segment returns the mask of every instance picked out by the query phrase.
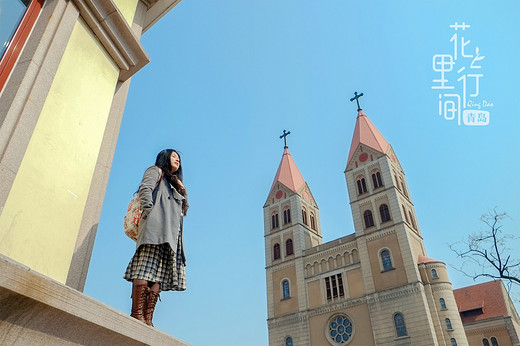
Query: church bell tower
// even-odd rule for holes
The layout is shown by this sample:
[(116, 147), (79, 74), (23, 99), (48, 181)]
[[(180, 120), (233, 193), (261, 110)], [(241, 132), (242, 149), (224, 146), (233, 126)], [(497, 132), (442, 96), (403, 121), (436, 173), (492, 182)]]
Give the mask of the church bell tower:
[[(289, 314), (296, 314), (307, 309), (303, 261), (304, 251), (315, 246), (322, 244), (319, 210), (310, 190), (297, 167), (288, 149), (286, 138), (289, 133), (284, 130), (284, 134), (280, 138), (284, 139), (285, 144), (282, 158), (264, 206), (264, 225), (266, 274), (268, 305), (268, 321)], [(297, 331), (293, 325), (286, 331), (279, 327), (275, 333), (269, 333), (271, 345), (273, 338), (284, 339), (283, 333), (288, 333), (294, 337), (299, 333), (303, 335), (309, 333), (304, 329)]]

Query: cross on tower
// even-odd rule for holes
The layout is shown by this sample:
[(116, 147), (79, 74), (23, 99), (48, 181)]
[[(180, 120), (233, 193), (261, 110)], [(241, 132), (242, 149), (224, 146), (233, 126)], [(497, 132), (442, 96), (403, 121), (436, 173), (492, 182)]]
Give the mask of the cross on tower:
[(358, 96), (358, 94), (356, 91), (354, 94), (355, 96), (349, 100), (351, 101), (351, 102), (355, 100), (356, 100), (358, 109), (357, 109), (358, 111), (362, 110), (359, 103), (359, 98), (365, 95), (362, 93), (361, 92)]
[(287, 146), (286, 139), (287, 135), (291, 134), (290, 133), (290, 131), (286, 132), (285, 128), (283, 131), (283, 135), (280, 136), (280, 139), (282, 139), (283, 137), (284, 141), (284, 148), (288, 148)]

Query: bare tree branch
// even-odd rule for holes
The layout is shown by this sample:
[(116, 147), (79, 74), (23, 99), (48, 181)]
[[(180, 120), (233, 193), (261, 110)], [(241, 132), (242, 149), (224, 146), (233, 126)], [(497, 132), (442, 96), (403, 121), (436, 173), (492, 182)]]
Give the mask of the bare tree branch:
[(454, 268), (465, 275), (474, 279), (485, 277), (505, 280), (510, 288), (513, 285), (520, 285), (520, 260), (511, 256), (517, 254), (507, 247), (512, 244), (512, 241), (519, 239), (516, 235), (502, 233), (503, 221), (509, 216), (504, 212), (500, 213), (494, 208), (481, 216), (480, 220), (488, 227), (480, 232), (471, 234), (461, 241), (449, 245), (450, 249), (462, 260), (462, 265), (458, 268)]

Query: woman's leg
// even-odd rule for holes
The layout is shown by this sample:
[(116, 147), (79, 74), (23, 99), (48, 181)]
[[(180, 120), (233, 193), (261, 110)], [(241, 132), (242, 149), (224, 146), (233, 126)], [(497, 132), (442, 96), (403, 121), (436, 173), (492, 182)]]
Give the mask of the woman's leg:
[(142, 322), (146, 323), (144, 316), (148, 294), (149, 289), (148, 287), (148, 283), (146, 280), (138, 279), (133, 279), (132, 296), (132, 307), (131, 316), (137, 319)]
[(153, 327), (152, 318), (153, 320), (153, 315), (157, 301), (160, 297), (160, 284), (158, 283), (153, 283), (149, 282), (148, 284), (150, 288), (148, 292), (147, 304), (146, 305), (144, 316), (146, 323), (147, 324)]

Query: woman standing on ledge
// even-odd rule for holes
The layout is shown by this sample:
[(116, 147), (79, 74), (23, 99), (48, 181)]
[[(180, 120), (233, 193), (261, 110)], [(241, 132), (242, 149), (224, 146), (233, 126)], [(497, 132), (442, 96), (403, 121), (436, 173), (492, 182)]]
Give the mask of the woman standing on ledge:
[(128, 281), (133, 282), (132, 295), (132, 309), (131, 316), (151, 326), (154, 310), (161, 291), (175, 290), (182, 291), (186, 289), (185, 274), (184, 268), (186, 263), (183, 244), (183, 217), (186, 213), (188, 208), (187, 192), (183, 184), (182, 166), (179, 154), (174, 149), (165, 149), (158, 154), (155, 164), (146, 170), (138, 191), (143, 211), (139, 226), (139, 230), (136, 247), (136, 251), (127, 268), (124, 277)]

